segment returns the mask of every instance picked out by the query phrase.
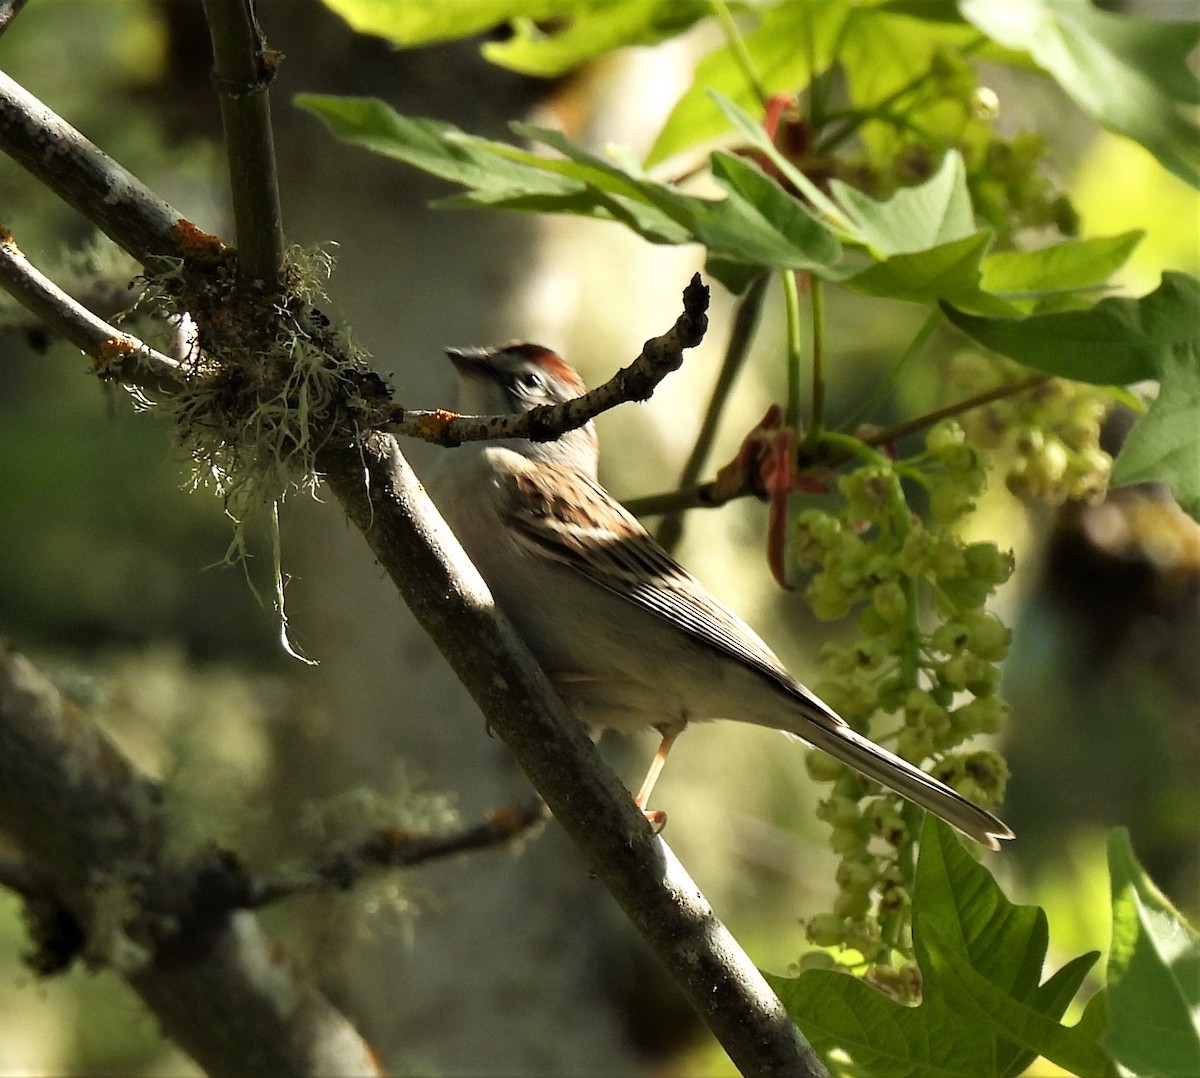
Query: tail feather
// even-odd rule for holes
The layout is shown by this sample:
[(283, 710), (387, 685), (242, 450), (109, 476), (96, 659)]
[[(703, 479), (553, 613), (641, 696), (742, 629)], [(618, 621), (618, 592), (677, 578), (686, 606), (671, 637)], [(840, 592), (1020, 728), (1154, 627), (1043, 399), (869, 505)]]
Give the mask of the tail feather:
[(1014, 833), (1005, 823), (924, 771), (881, 747), (856, 732), (831, 712), (822, 712), (817, 716), (803, 715), (802, 722), (793, 732), (811, 744), (939, 817), (964, 834), (993, 850), (1000, 849), (999, 840), (1013, 839)]

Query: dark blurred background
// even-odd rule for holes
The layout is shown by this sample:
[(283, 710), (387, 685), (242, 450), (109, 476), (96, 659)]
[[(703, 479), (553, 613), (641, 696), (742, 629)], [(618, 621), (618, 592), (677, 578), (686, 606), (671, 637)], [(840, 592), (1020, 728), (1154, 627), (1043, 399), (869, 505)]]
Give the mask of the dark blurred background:
[[(524, 781), (333, 504), (294, 499), (284, 510), (284, 562), (293, 637), (321, 666), (309, 669), (282, 654), (275, 618), (248, 586), (269, 594), (270, 543), (255, 530), (247, 568), (220, 567), (232, 534), (217, 497), (186, 492), (190, 465), (167, 423), (87, 376), (87, 362), (7, 306), (0, 335), (0, 629), (103, 720), (140, 764), (164, 777), (183, 834), (221, 839), (263, 865), (386, 819), (425, 825), (472, 818), (525, 792)], [(351, 32), (314, 0), (261, 0), (261, 23), (285, 58), (273, 96), (285, 223), (291, 243), (336, 245), (330, 312), (347, 321), (408, 405), (451, 403), (442, 347), (534, 338), (561, 351), (596, 383), (671, 324), (698, 252), (649, 247), (603, 224), (426, 210), (444, 186), (401, 166), (342, 146), (289, 101), (297, 91), (379, 95), (402, 112), (448, 119), (475, 133), (503, 138), (507, 119), (533, 114), (597, 148), (616, 141), (644, 151), (710, 37), (621, 57), (561, 82), (532, 81), (483, 64), (476, 43), (400, 52)], [(1016, 547), (1020, 569), (998, 604), (1017, 632), (1005, 679), (1014, 719), (1004, 741), (1014, 775), (1005, 812), (1021, 837), (995, 865), (1019, 899), (1044, 903), (1062, 956), (1105, 945), (1108, 934), (1103, 829), (1123, 823), (1156, 880), (1185, 908), (1200, 913), (1200, 535), (1155, 491), (1119, 491), (1102, 506), (1025, 510), (995, 483), (977, 528)], [(488, 853), (268, 912), (269, 927), (357, 1023), (396, 1073), (728, 1073), (553, 823), (516, 852)], [(0, 65), (203, 228), (232, 238), (202, 7), (186, 0), (32, 0), (0, 41)], [(799, 919), (829, 901), (829, 864), (799, 748), (782, 753), (772, 732), (716, 723), (682, 738), (661, 788), (673, 845), (759, 965), (782, 972), (805, 947)], [(0, 894), (0, 1072), (191, 1074), (115, 977), (77, 972), (40, 984), (20, 964), (26, 943), (16, 900)], [(1005, 123), (1042, 129), (1090, 234), (1150, 231), (1122, 281), (1136, 294), (1152, 288), (1162, 267), (1198, 272), (1196, 198), (1129, 143), (1056, 118), (1067, 106), (1045, 82), (1001, 85)], [(799, 600), (773, 588), (762, 556), (764, 508), (745, 503), (690, 518), (680, 557), (764, 633), (803, 680), (814, 679), (816, 647), (840, 630), (812, 622)], [(602, 420), (606, 481), (620, 497), (668, 489), (693, 436), (729, 326), (731, 299), (716, 289), (710, 338), (648, 406), (624, 408)], [(17, 167), (0, 160), (0, 215), (32, 262), (111, 311), (137, 270)], [(922, 312), (831, 295), (832, 418), (849, 414), (915, 332)], [(767, 325), (722, 427), (719, 462), (782, 391), (777, 296), (769, 296)], [(942, 403), (936, 369), (904, 383), (894, 403), (913, 412)], [(630, 782), (653, 746), (651, 737), (604, 746)], [(407, 446), (419, 467), (436, 451)], [(943, 359), (964, 343), (945, 336)]]

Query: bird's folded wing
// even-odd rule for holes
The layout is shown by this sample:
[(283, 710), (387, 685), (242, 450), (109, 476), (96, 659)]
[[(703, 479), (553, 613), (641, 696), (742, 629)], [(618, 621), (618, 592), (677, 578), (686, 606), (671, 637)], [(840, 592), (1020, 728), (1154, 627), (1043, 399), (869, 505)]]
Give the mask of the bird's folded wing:
[(717, 601), (697, 579), (670, 557), (637, 520), (597, 484), (577, 471), (542, 462), (525, 462), (531, 465), (503, 476), (508, 489), (507, 518), (517, 537), (540, 554), (572, 569), (607, 590), (664, 618), (695, 640), (752, 666), (790, 691), (806, 694), (766, 644), (737, 616)]

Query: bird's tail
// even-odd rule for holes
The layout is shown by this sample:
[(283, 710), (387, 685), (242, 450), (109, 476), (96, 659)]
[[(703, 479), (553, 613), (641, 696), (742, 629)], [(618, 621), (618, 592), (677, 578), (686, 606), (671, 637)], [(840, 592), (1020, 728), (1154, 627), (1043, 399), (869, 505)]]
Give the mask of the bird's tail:
[(802, 721), (792, 732), (854, 769), (889, 788), (942, 819), (964, 834), (994, 850), (999, 850), (999, 839), (1013, 839), (1014, 833), (1005, 823), (924, 771), (872, 742), (852, 729), (831, 711), (820, 710), (814, 715), (806, 706)]

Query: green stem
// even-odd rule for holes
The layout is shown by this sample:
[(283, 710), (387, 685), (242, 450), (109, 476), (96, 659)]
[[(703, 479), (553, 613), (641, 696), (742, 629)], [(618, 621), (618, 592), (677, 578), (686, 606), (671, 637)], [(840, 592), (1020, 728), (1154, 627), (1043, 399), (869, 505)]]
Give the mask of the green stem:
[(787, 334), (787, 399), (785, 413), (785, 425), (794, 430), (799, 430), (802, 387), (802, 355), (800, 303), (796, 272), (784, 269), (781, 273), (786, 316)]
[(841, 425), (843, 429), (854, 429), (875, 411), (885, 399), (889, 398), (901, 372), (926, 343), (940, 323), (942, 316), (941, 309), (936, 307), (931, 310), (916, 333), (889, 371), (885, 379), (862, 405)]
[(807, 446), (814, 447), (820, 440), (824, 426), (826, 387), (824, 358), (825, 314), (823, 282), (814, 275), (810, 280), (810, 289), (812, 320), (812, 393), (810, 427), (806, 440)]
[[(1032, 375), (1018, 382), (1003, 385), (897, 425), (877, 431), (861, 439), (828, 431), (823, 432), (820, 443), (811, 454), (804, 454), (811, 463), (819, 458), (823, 468), (835, 468), (847, 460), (856, 458), (887, 461), (887, 457), (871, 448), (891, 443), (932, 426), (943, 419), (953, 417), (980, 406), (1033, 389), (1050, 380), (1052, 375)], [(714, 508), (731, 500), (756, 493), (751, 485), (720, 498), (713, 497), (712, 481), (684, 489), (631, 499), (627, 504), (629, 511), (639, 516), (655, 515), (682, 508)], [(821, 447), (828, 447), (835, 451), (827, 455), (822, 454)]]
[(720, 25), (728, 45), (748, 84), (761, 104), (765, 105), (770, 95), (756, 70), (752, 59), (727, 5), (724, 0), (709, 0), (709, 6)]
[[(893, 105), (909, 94), (921, 88), (932, 77), (932, 71), (927, 69), (914, 77), (879, 101), (865, 109), (852, 109), (835, 115), (831, 114), (825, 118), (827, 123), (840, 119), (845, 121), (839, 128), (819, 141), (816, 150), (817, 155), (828, 155), (856, 132), (869, 120), (883, 117)], [(981, 34), (959, 50), (963, 56), (970, 56), (986, 44), (987, 38)]]

